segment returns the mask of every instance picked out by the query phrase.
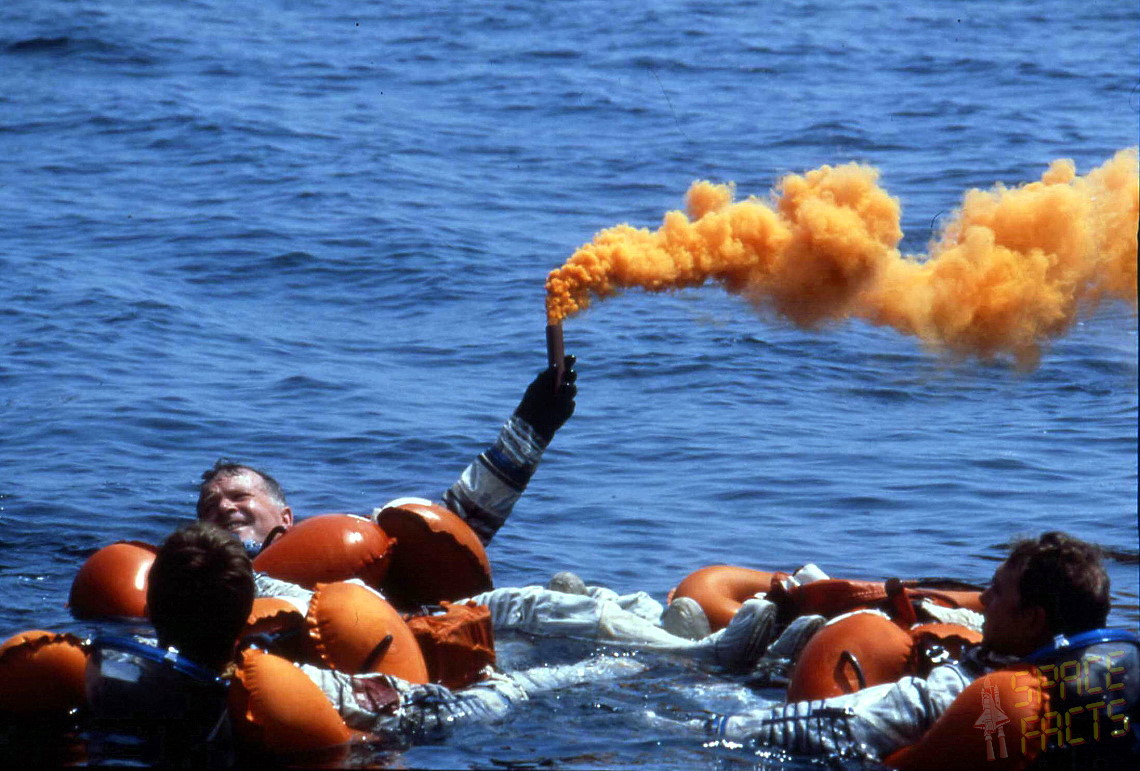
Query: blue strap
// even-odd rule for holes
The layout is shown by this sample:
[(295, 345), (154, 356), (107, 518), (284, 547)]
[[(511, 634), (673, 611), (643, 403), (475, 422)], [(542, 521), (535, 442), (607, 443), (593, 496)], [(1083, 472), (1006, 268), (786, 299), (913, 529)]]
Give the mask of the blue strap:
[(214, 673), (202, 666), (180, 655), (175, 648), (162, 649), (142, 642), (133, 638), (116, 636), (99, 636), (94, 639), (93, 646), (97, 648), (108, 648), (140, 657), (151, 662), (165, 664), (180, 673), (203, 682), (221, 682), (220, 678)]
[(1025, 661), (1029, 663), (1035, 663), (1048, 658), (1061, 651), (1076, 648), (1083, 648), (1098, 644), (1112, 642), (1125, 642), (1140, 647), (1140, 637), (1131, 631), (1118, 629), (1095, 629), (1069, 636), (1061, 634), (1057, 635), (1051, 643), (1037, 650), (1025, 657)]

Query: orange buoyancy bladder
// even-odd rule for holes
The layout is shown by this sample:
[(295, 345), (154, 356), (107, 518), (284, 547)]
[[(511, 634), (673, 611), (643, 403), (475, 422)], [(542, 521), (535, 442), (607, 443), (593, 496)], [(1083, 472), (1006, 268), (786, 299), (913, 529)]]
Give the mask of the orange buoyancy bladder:
[(711, 630), (715, 631), (726, 627), (743, 602), (757, 593), (770, 591), (773, 573), (728, 565), (718, 565), (700, 568), (682, 580), (671, 593), (670, 600), (680, 597), (689, 597), (698, 602), (707, 615)]
[(290, 753), (319, 750), (347, 742), (352, 738), (352, 733), (320, 687), (289, 660), (250, 647), (242, 652), (228, 695), (229, 713), (237, 736), (256, 747), (273, 752)]
[(377, 515), (378, 523), (396, 542), (388, 575), (381, 589), (397, 608), (410, 610), (422, 605), (430, 605), (467, 598), (492, 588), (491, 568), (483, 545), (476, 533), (456, 514), (438, 505), (406, 501), (383, 509)]
[(88, 558), (75, 576), (71, 587), (68, 604), (73, 615), (79, 618), (111, 616), (142, 618), (146, 616), (146, 598), (148, 575), (158, 550), (152, 545), (135, 541), (120, 541), (100, 549)]
[(426, 664), (414, 634), (396, 610), (375, 591), (356, 583), (339, 582), (318, 585), (311, 601), (306, 619), (310, 636), (321, 659), (330, 668), (350, 674), (377, 672), (395, 676), (413, 683), (426, 683), (430, 680)]
[(375, 587), (380, 587), (389, 566), (389, 555), (392, 545), (390, 537), (369, 519), (349, 514), (322, 514), (302, 521), (277, 538), (253, 560), (254, 569), (279, 579), (292, 582), (310, 589), (320, 582), (330, 582), (358, 578)]
[[(918, 742), (893, 753), (884, 760), (885, 766), (906, 771), (972, 771), (976, 769), (1011, 771), (1028, 768), (1040, 753), (1040, 717), (1049, 714), (1049, 692), (1043, 688), (1041, 676), (1029, 665), (1019, 665), (989, 673), (970, 684), (952, 703)], [(1064, 733), (1063, 721), (1059, 721), (1060, 732)]]
[(0, 645), (0, 714), (29, 716), (64, 713), (85, 703), (85, 670), (87, 662), (87, 649), (85, 643), (74, 635), (40, 630), (33, 630), (16, 634)]
[(914, 670), (913, 652), (914, 642), (909, 634), (883, 615), (873, 612), (854, 612), (824, 626), (808, 641), (794, 667), (787, 692), (787, 701), (798, 701), (820, 699), (854, 692), (864, 687), (895, 681)]

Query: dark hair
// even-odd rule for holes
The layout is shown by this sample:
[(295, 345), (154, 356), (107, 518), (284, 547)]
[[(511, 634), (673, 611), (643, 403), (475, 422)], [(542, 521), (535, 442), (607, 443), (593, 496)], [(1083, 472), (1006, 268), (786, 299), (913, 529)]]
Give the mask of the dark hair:
[(1011, 569), (1021, 569), (1019, 590), (1022, 606), (1037, 605), (1044, 609), (1051, 634), (1072, 634), (1105, 626), (1110, 607), (1109, 578), (1101, 563), (1102, 552), (1099, 547), (1061, 532), (1047, 532), (1036, 539), (1025, 539), (1015, 542), (1006, 563)]
[(282, 507), (287, 505), (285, 494), (283, 489), (276, 479), (267, 473), (248, 465), (236, 463), (226, 459), (218, 459), (213, 466), (202, 473), (199, 489), (199, 497), (196, 510), (199, 517), (201, 516), (202, 493), (205, 487), (219, 477), (224, 478), (238, 475), (249, 472), (255, 474), (261, 479), (266, 490), (271, 498)]
[(150, 571), (147, 593), (148, 611), (161, 645), (176, 647), (182, 655), (219, 672), (231, 660), (236, 639), (244, 626), (252, 607), (255, 589), (251, 562), (239, 540), (226, 530), (205, 522), (194, 522), (172, 533), (160, 547)]

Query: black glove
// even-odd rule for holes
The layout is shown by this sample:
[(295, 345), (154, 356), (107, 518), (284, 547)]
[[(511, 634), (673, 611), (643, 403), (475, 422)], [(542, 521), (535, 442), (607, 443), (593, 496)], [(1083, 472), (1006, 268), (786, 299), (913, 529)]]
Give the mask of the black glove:
[(564, 360), (564, 372), (562, 386), (556, 392), (554, 387), (556, 368), (552, 365), (540, 373), (528, 386), (514, 414), (529, 424), (546, 442), (550, 441), (557, 430), (570, 418), (574, 411), (577, 391), (576, 380), (577, 374), (573, 367), (576, 361), (574, 356), (566, 356)]

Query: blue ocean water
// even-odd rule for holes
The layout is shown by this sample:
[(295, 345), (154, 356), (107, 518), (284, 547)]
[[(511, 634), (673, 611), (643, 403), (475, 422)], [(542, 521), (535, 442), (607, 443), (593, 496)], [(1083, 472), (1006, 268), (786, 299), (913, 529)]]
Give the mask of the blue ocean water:
[[(64, 608), (71, 579), (86, 554), (118, 538), (155, 542), (192, 515), (197, 474), (224, 455), (270, 469), (285, 485), (296, 512), (365, 511), (399, 495), (437, 496), (492, 438), (543, 361), (543, 278), (597, 231), (620, 222), (655, 228), (696, 178), (735, 182), (739, 195), (765, 195), (783, 174), (852, 161), (873, 164), (903, 208), (904, 251), (922, 253), (969, 188), (1032, 181), (1059, 156), (1086, 172), (1139, 139), (1140, 8), (1121, 2), (719, 2), (409, 3), (330, 0), (9, 0), (0, 11), (0, 636), (31, 628), (86, 630)], [(1051, 345), (1035, 370), (1023, 373), (1003, 362), (946, 361), (893, 331), (854, 322), (810, 333), (756, 314), (741, 301), (711, 287), (658, 296), (629, 292), (566, 321), (567, 348), (579, 357), (579, 406), (490, 552), (499, 585), (536, 583), (565, 568), (622, 591), (645, 590), (660, 598), (693, 568), (719, 562), (788, 570), (813, 560), (835, 576), (943, 575), (985, 582), (1012, 536), (1063, 528), (1109, 549), (1115, 624), (1138, 625), (1136, 310), (1108, 304)], [(448, 741), (360, 761), (411, 766), (749, 767), (766, 761), (645, 722), (643, 712), (727, 708), (757, 700), (738, 684), (666, 662), (634, 681), (577, 689), (528, 704), (502, 725), (464, 730)]]

